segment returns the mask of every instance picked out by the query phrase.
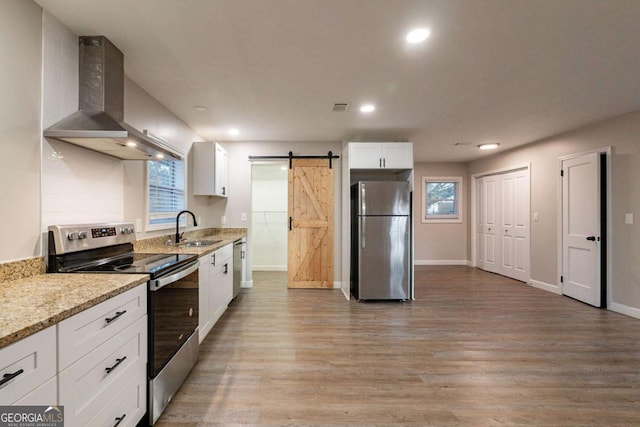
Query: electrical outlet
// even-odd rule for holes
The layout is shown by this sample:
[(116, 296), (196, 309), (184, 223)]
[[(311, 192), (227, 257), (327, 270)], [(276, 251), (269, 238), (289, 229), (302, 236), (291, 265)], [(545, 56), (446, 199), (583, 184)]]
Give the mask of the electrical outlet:
[(224, 215), (222, 216), (221, 217), (221, 223), (222, 225), (226, 224), (226, 216)]
[(539, 220), (539, 214), (536, 212), (534, 212), (533, 215), (533, 220), (534, 222), (538, 222)]
[(198, 216), (197, 219), (197, 223), (200, 225), (202, 223), (201, 216)]
[(247, 213), (241, 213), (241, 221), (247, 221)]
[(634, 222), (634, 217), (633, 213), (626, 213), (625, 216), (625, 224), (633, 224)]
[(135, 223), (135, 231), (138, 232), (142, 232), (142, 219), (140, 218), (136, 218)]

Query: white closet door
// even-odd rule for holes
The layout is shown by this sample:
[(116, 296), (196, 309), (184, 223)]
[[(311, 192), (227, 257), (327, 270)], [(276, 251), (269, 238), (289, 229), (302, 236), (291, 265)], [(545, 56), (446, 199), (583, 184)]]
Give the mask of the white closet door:
[(499, 273), (500, 269), (500, 265), (498, 261), (502, 258), (501, 251), (501, 246), (497, 241), (496, 231), (500, 221), (498, 217), (498, 212), (496, 208), (500, 203), (500, 195), (498, 189), (498, 178), (494, 176), (483, 177), (484, 185), (484, 198), (483, 202), (484, 220), (484, 269), (491, 272)]
[(479, 200), (477, 208), (479, 213), (478, 217), (477, 230), (482, 230), (481, 236), (476, 235), (477, 245), (482, 245), (482, 259), (478, 250), (478, 265), (485, 270), (527, 282), (530, 274), (530, 252), (529, 248), (530, 236), (529, 214), (530, 208), (529, 169), (524, 169), (516, 171), (497, 175), (487, 176), (477, 180), (478, 184), (477, 193)]
[(476, 179), (476, 201), (475, 205), (476, 213), (476, 231), (475, 229), (476, 237), (476, 263), (479, 268), (484, 268), (484, 211), (483, 207), (484, 195), (484, 179)]

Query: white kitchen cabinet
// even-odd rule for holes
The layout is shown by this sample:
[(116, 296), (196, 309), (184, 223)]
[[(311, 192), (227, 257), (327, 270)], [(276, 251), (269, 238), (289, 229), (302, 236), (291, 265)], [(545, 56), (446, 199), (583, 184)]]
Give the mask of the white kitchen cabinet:
[[(70, 425), (115, 425), (124, 413), (125, 417), (119, 425), (135, 425), (145, 415), (144, 404), (146, 400), (147, 334), (148, 321), (146, 312), (147, 302), (146, 283), (130, 290), (68, 318), (58, 324), (58, 358), (60, 362), (58, 370), (58, 404), (65, 406), (65, 420)], [(135, 395), (135, 402), (122, 403), (120, 398), (123, 394)]]
[(349, 169), (413, 169), (413, 143), (368, 143), (349, 143)]
[(199, 342), (201, 343), (213, 327), (218, 319), (222, 316), (233, 296), (233, 245), (229, 244), (209, 254), (200, 257), (199, 282)]
[(202, 342), (213, 326), (211, 296), (211, 279), (213, 267), (213, 253), (202, 256), (198, 259), (200, 260), (199, 269), (199, 343), (203, 343)]
[(57, 404), (56, 361), (56, 327), (53, 326), (29, 336), (0, 350), (0, 382), (5, 381), (0, 387), (0, 405), (24, 404), (53, 405)]
[(228, 186), (228, 153), (220, 144), (212, 142), (194, 142), (193, 147), (193, 157), (194, 161), (193, 172), (193, 187), (194, 195), (218, 196), (227, 197), (229, 193)]
[(212, 316), (214, 323), (220, 318), (233, 298), (233, 244), (229, 244), (217, 250), (214, 254), (214, 266), (211, 284), (212, 312)]

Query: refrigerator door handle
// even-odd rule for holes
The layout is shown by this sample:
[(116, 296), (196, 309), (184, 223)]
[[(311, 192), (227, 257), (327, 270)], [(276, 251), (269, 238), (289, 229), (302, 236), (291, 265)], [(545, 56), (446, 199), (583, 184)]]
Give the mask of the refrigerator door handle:
[(361, 185), (361, 215), (366, 215), (366, 207), (365, 190), (365, 186), (363, 185)]
[(366, 217), (364, 216), (362, 217), (361, 218), (361, 246), (364, 250), (365, 246), (365, 242), (366, 226)]

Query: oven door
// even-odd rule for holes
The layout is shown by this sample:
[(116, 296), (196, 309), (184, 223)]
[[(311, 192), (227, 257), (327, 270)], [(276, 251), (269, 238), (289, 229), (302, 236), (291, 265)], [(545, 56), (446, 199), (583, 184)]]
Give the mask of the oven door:
[(199, 261), (197, 260), (168, 275), (149, 282), (149, 362), (149, 374), (151, 379), (155, 378), (162, 369), (180, 349), (187, 340), (198, 330), (198, 306), (199, 302), (198, 289), (198, 271)]

